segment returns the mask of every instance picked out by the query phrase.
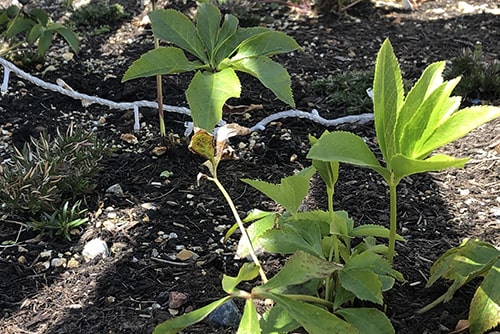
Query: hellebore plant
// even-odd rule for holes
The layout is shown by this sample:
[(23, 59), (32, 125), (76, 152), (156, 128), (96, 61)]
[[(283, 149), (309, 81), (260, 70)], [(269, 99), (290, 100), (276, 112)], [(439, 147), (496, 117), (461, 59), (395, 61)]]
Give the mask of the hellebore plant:
[[(211, 132), (215, 126), (222, 118), (222, 109), (228, 99), (240, 97), (241, 87), (236, 71), (245, 72), (255, 77), (281, 100), (294, 107), (294, 102), (291, 90), (291, 81), (288, 73), (280, 64), (270, 59), (272, 55), (294, 51), (301, 48), (292, 38), (281, 32), (276, 32), (264, 27), (242, 28), (238, 27), (239, 20), (231, 14), (226, 14), (223, 19), (219, 9), (210, 3), (200, 3), (197, 9), (194, 24), (183, 14), (173, 9), (155, 10), (149, 14), (154, 36), (159, 39), (171, 43), (175, 46), (160, 47), (145, 53), (129, 67), (121, 81), (126, 81), (137, 78), (196, 71), (186, 93), (195, 127)], [(196, 60), (189, 60), (185, 53), (189, 54)]]
[[(176, 333), (208, 316), (214, 310), (231, 299), (240, 298), (245, 299), (245, 306), (237, 333), (286, 333), (301, 327), (310, 333), (367, 333), (394, 333), (391, 323), (384, 313), (375, 308), (366, 307), (350, 308), (355, 298), (383, 305), (382, 294), (393, 286), (395, 279), (402, 279), (401, 274), (391, 268), (391, 264), (378, 253), (386, 253), (386, 245), (377, 245), (374, 237), (388, 237), (389, 231), (384, 227), (373, 225), (354, 227), (352, 221), (345, 212), (335, 212), (329, 198), (329, 212), (321, 211), (299, 212), (299, 206), (308, 192), (310, 179), (317, 169), (320, 175), (327, 184), (328, 196), (333, 195), (333, 187), (338, 177), (338, 163), (313, 161), (314, 167), (307, 168), (295, 175), (283, 179), (279, 185), (260, 181), (244, 180), (282, 205), (287, 211), (282, 215), (272, 212), (252, 211), (245, 220), (241, 220), (229, 195), (217, 179), (217, 165), (230, 151), (226, 142), (229, 137), (246, 134), (248, 129), (235, 124), (228, 124), (219, 128), (215, 137), (203, 130), (198, 130), (191, 140), (190, 149), (208, 160), (203, 165), (209, 169), (210, 175), (201, 174), (199, 178), (205, 178), (214, 182), (224, 195), (236, 220), (236, 225), (227, 232), (227, 238), (238, 228), (243, 232), (237, 254), (245, 257), (249, 255), (254, 262), (243, 264), (236, 277), (223, 275), (222, 287), (228, 295), (199, 309), (159, 324), (155, 329), (154, 334)], [(263, 247), (266, 251), (292, 255), (277, 274), (268, 279), (264, 273), (255, 251), (256, 247)], [(271, 300), (274, 304), (259, 318), (254, 300)], [(254, 280), (260, 275), (262, 283), (247, 291), (237, 287), (240, 283)], [(366, 236), (357, 246), (351, 247), (351, 239)], [(343, 264), (333, 262), (332, 258), (340, 259)], [(253, 222), (248, 229), (243, 226), (247, 222)]]
[(379, 147), (385, 161), (385, 166), (381, 165), (362, 138), (351, 133), (338, 131), (324, 134), (308, 153), (309, 158), (325, 161), (337, 161), (371, 168), (380, 174), (388, 184), (390, 191), (390, 236), (387, 257), (391, 263), (394, 259), (397, 222), (397, 186), (404, 177), (418, 173), (440, 170), (451, 167), (463, 167), (468, 160), (467, 158), (456, 158), (442, 154), (430, 154), (435, 150), (462, 137), (479, 126), (500, 116), (500, 108), (491, 106), (476, 106), (459, 110), (461, 97), (449, 97), (461, 78), (444, 81), (442, 75), (445, 65), (444, 61), (433, 63), (426, 68), (420, 78), (405, 97), (400, 67), (388, 38), (383, 44), (377, 57), (373, 87), (373, 96), (375, 129)]
[(492, 329), (500, 324), (500, 290), (498, 286), (500, 279), (500, 250), (496, 248), (491, 244), (482, 241), (465, 239), (462, 244), (447, 251), (434, 263), (431, 269), (431, 275), (425, 287), (431, 287), (438, 279), (443, 278), (454, 281), (447, 292), (430, 304), (419, 311), (419, 313), (424, 313), (440, 303), (449, 301), (457, 290), (474, 279), (480, 277), (484, 277), (483, 281), (476, 290), (471, 302), (468, 316), (469, 330), (471, 334), (482, 334)]

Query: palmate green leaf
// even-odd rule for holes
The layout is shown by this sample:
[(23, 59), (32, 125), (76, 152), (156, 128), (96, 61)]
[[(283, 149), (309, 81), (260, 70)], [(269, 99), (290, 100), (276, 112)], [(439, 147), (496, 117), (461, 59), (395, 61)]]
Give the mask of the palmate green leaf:
[(257, 312), (256, 307), (252, 299), (247, 299), (245, 303), (244, 311), (238, 328), (237, 334), (259, 334), (261, 333), (258, 316)]
[(278, 304), (274, 306), (263, 314), (260, 320), (260, 327), (262, 333), (271, 334), (285, 334), (290, 332), (296, 329), (300, 326), (298, 322), (293, 319), (291, 315)]
[(208, 60), (203, 43), (193, 23), (185, 15), (178, 11), (171, 9), (159, 9), (151, 12), (148, 15), (151, 21), (153, 33), (157, 38), (170, 42), (196, 56), (206, 64), (208, 64)]
[[(309, 211), (303, 211), (299, 212), (294, 216), (289, 219), (292, 221), (299, 221), (303, 223), (313, 223), (317, 224), (321, 231), (322, 236), (327, 236), (330, 232), (331, 217), (329, 212), (322, 210), (311, 210)], [(335, 212), (336, 215), (339, 212)]]
[[(216, 47), (215, 58), (215, 63), (219, 64), (226, 58), (232, 57), (234, 53), (236, 53), (238, 46), (245, 40), (252, 36), (260, 34), (269, 31), (269, 29), (264, 27), (251, 27), (249, 28), (240, 28), (232, 34), (223, 40), (219, 40), (219, 41)], [(224, 29), (224, 23), (222, 27)]]
[(401, 150), (399, 153), (411, 158), (418, 158), (422, 156), (415, 151), (419, 145), (427, 139), (425, 136), (432, 133), (443, 117), (449, 117), (446, 113), (456, 111), (450, 109), (449, 97), (452, 91), (458, 83), (459, 79), (446, 81), (432, 92), (426, 100), (419, 105), (413, 116), (405, 126), (401, 137), (396, 139), (400, 141)]
[(356, 334), (360, 332), (352, 325), (329, 312), (323, 308), (313, 305), (292, 299), (282, 295), (271, 293), (266, 293), (265, 296), (272, 299), (281, 307), (289, 313), (308, 333), (315, 334), (323, 334), (327, 333), (332, 334)]
[(327, 161), (335, 161), (352, 164), (364, 167), (368, 167), (376, 171), (386, 179), (390, 178), (390, 173), (386, 168), (382, 167), (371, 150), (368, 147), (361, 137), (349, 132), (339, 131), (335, 131), (322, 136), (315, 145), (313, 145), (306, 158)]
[(345, 268), (350, 269), (368, 269), (380, 276), (388, 276), (393, 277), (401, 281), (404, 281), (402, 274), (392, 268), (392, 267), (388, 260), (377, 254), (372, 252), (367, 251), (353, 256), (346, 262)]
[(303, 251), (299, 250), (290, 257), (290, 258), (277, 274), (267, 281), (268, 282), (260, 286), (255, 287), (252, 291), (256, 293), (260, 294), (266, 291), (271, 291), (280, 288), (304, 283), (316, 278), (324, 278), (329, 276), (334, 272), (342, 269), (342, 265), (336, 264), (317, 257)]
[(421, 146), (418, 154), (423, 155), (433, 151), (433, 150), (451, 142), (464, 136), (476, 128), (496, 118), (500, 117), (500, 107), (490, 106), (475, 106), (462, 109), (456, 112), (448, 118), (436, 128), (426, 141)]
[(294, 39), (282, 32), (270, 30), (250, 37), (242, 41), (235, 56), (231, 58), (232, 62), (246, 58), (252, 57), (269, 56), (289, 52), (300, 49), (300, 47)]
[[(430, 65), (426, 68), (421, 76), (408, 93), (404, 103), (398, 115), (395, 131), (395, 138), (401, 138), (402, 136), (403, 130), (415, 113), (415, 108), (421, 105), (422, 103), (429, 95), (433, 91), (443, 82), (442, 73), (445, 67), (445, 61), (437, 62)], [(397, 152), (401, 152), (399, 146)]]
[(385, 160), (390, 162), (390, 159), (396, 151), (395, 142), (395, 127), (399, 110), (403, 104), (404, 92), (401, 71), (389, 39), (386, 39), (378, 53), (376, 62), (373, 87), (373, 100), (374, 116), (376, 133), (379, 145)]
[(231, 61), (231, 67), (235, 69), (249, 74), (257, 78), (265, 87), (269, 89), (282, 101), (295, 108), (295, 104), (291, 88), (291, 80), (287, 71), (283, 66), (267, 57), (261, 55), (260, 57), (244, 58), (237, 61)]
[(293, 214), (297, 212), (299, 207), (309, 190), (309, 181), (314, 173), (314, 169), (308, 169), (308, 173), (294, 175), (281, 179), (280, 184), (273, 184), (265, 181), (245, 179), (241, 180), (250, 185), (258, 190), (285, 208), (285, 209)]
[(392, 326), (391, 322), (383, 312), (374, 308), (364, 308), (361, 307), (357, 308), (347, 308), (341, 309), (336, 311), (336, 313), (343, 317), (347, 322), (354, 326), (358, 329), (360, 334), (391, 334), (395, 333), (394, 329)]
[(488, 272), (483, 281), (475, 293), (471, 303), (468, 320), (470, 325), (469, 329), (471, 334), (481, 334), (499, 325), (500, 325), (500, 291), (499, 287), (500, 277), (500, 259), (498, 259)]
[(462, 168), (469, 159), (470, 158), (456, 158), (442, 154), (436, 154), (424, 160), (418, 159), (411, 159), (398, 154), (392, 157), (391, 163), (390, 163), (394, 173), (395, 179), (398, 181), (405, 177), (410, 175), (424, 172), (439, 171), (451, 167)]
[(203, 320), (205, 318), (214, 310), (232, 298), (230, 295), (213, 302), (212, 303), (201, 308), (172, 319), (166, 321), (162, 323), (155, 327), (153, 334), (175, 334), (183, 330), (183, 329)]
[(143, 77), (149, 77), (158, 75), (180, 73), (191, 71), (201, 68), (203, 64), (197, 61), (189, 61), (181, 49), (174, 47), (161, 47), (149, 51), (145, 53), (129, 67), (122, 78), (122, 82)]
[(210, 59), (215, 47), (217, 41), (217, 37), (220, 26), (221, 18), (221, 14), (219, 9), (211, 3), (206, 2), (204, 3), (200, 3), (197, 9), (196, 18), (196, 28), (201, 39), (205, 47)]
[(240, 98), (241, 88), (240, 82), (234, 70), (227, 68), (219, 72), (202, 72), (198, 71), (194, 76), (186, 92), (187, 99), (191, 110), (191, 114), (195, 126), (211, 132), (215, 126), (222, 118), (222, 110), (224, 103), (231, 97)]
[(259, 272), (259, 268), (253, 263), (244, 263), (240, 269), (236, 277), (229, 276), (227, 275), (223, 275), (222, 284), (223, 290), (229, 294), (232, 294), (235, 290), (237, 285), (243, 281), (248, 281), (252, 280), (258, 276)]
[(297, 250), (301, 250), (320, 258), (323, 258), (322, 243), (322, 233), (317, 223), (299, 221), (292, 224), (287, 224), (275, 229), (270, 229), (262, 233), (258, 241), (266, 251), (273, 253), (288, 254), (294, 253)]

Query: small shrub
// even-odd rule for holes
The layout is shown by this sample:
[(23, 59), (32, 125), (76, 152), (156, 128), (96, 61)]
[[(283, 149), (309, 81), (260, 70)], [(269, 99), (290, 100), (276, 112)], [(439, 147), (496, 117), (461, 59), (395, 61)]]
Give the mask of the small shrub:
[(479, 43), (473, 51), (469, 49), (464, 49), (461, 55), (452, 60), (450, 69), (444, 73), (445, 78), (453, 78), (459, 76), (463, 76), (456, 88), (457, 94), (469, 99), (481, 99), (493, 100), (500, 99), (500, 63), (497, 59), (490, 62), (486, 61), (482, 51), (482, 47)]
[(371, 99), (367, 93), (367, 89), (371, 88), (373, 80), (373, 73), (369, 71), (349, 71), (323, 79), (319, 79), (313, 82), (313, 87), (316, 92), (326, 96), (326, 101), (330, 106), (341, 109), (349, 114), (355, 114), (367, 112), (371, 112), (373, 104)]
[(93, 190), (94, 186), (92, 179), (98, 170), (97, 163), (107, 151), (105, 143), (94, 134), (86, 133), (82, 130), (75, 130), (71, 125), (65, 133), (58, 132), (53, 140), (49, 135), (42, 133), (39, 139), (32, 138), (30, 143), (26, 143), (21, 151), (15, 148), (11, 164), (0, 167), (0, 199), (3, 203), (4, 208), (12, 212), (23, 212), (33, 214), (44, 212), (54, 212), (66, 199), (81, 196)]
[(79, 28), (83, 28), (89, 30), (91, 35), (97, 35), (108, 32), (111, 26), (118, 24), (124, 21), (129, 15), (125, 13), (122, 5), (118, 4), (109, 5), (109, 1), (97, 1), (95, 2), (77, 9), (71, 16), (70, 23)]

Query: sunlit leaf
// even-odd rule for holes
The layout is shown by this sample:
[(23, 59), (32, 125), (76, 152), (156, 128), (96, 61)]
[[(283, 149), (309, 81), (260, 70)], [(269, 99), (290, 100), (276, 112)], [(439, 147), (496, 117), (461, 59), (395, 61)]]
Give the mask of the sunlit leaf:
[(355, 327), (331, 313), (323, 308), (286, 297), (278, 294), (269, 293), (265, 295), (273, 299), (279, 305), (289, 313), (308, 333), (315, 334), (323, 334), (327, 333), (332, 334), (356, 334), (360, 332)]
[(254, 303), (252, 299), (246, 299), (245, 306), (242, 318), (240, 322), (237, 334), (259, 334), (261, 333), (258, 316), (256, 308)]
[(255, 292), (269, 291), (277, 288), (304, 283), (315, 278), (320, 278), (327, 277), (334, 272), (342, 269), (342, 266), (322, 259), (314, 256), (302, 251), (297, 251), (286, 263), (278, 273), (262, 285), (254, 288)]
[(222, 109), (225, 102), (230, 98), (239, 98), (241, 91), (241, 86), (238, 78), (233, 69), (227, 68), (219, 72), (202, 72), (198, 71), (194, 76), (186, 92), (187, 99), (189, 103), (194, 124), (199, 127), (211, 132), (215, 126), (222, 118)]
[(185, 15), (178, 11), (171, 9), (159, 9), (151, 12), (148, 15), (151, 21), (154, 35), (158, 38), (170, 42), (196, 56), (201, 60), (206, 63), (209, 61), (204, 51), (204, 46), (193, 23)]
[(215, 47), (217, 41), (217, 37), (220, 25), (221, 17), (221, 13), (217, 7), (209, 3), (200, 3), (197, 9), (196, 20), (196, 28), (201, 39), (206, 49), (208, 54), (211, 55)]
[(269, 56), (277, 54), (290, 52), (301, 48), (294, 39), (282, 32), (269, 30), (265, 32), (255, 35), (246, 39), (239, 45), (238, 50), (235, 56), (231, 58), (232, 62), (245, 58), (252, 57)]
[(395, 127), (399, 111), (403, 103), (404, 93), (401, 72), (400, 68), (392, 47), (388, 39), (386, 39), (378, 53), (376, 62), (373, 87), (373, 102), (375, 126), (379, 146), (386, 161), (390, 161), (390, 159), (396, 151)]
[(243, 281), (248, 281), (252, 280), (258, 276), (259, 272), (259, 268), (253, 263), (244, 263), (240, 269), (237, 276), (235, 277), (224, 275), (222, 281), (222, 286), (225, 292), (231, 294), (235, 290), (237, 285)]
[(215, 152), (214, 140), (213, 136), (203, 129), (198, 129), (192, 137), (189, 145), (189, 149), (193, 152), (201, 156), (207, 160), (212, 161), (214, 160)]
[(163, 47), (151, 50), (145, 53), (129, 67), (122, 78), (122, 82), (143, 77), (149, 77), (158, 75), (180, 73), (191, 71), (201, 68), (204, 65), (196, 61), (192, 62), (187, 59), (184, 53), (181, 49), (174, 47)]
[(472, 300), (469, 312), (470, 334), (480, 334), (484, 333), (500, 324), (500, 291), (499, 287), (500, 277), (500, 257), (486, 275), (482, 283), (476, 291)]

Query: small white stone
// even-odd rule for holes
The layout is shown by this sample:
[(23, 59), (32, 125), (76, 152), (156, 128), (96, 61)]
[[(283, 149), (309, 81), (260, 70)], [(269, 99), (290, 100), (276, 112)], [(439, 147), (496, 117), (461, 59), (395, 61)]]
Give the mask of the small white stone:
[(83, 250), (82, 251), (82, 255), (87, 258), (92, 259), (96, 258), (98, 256), (107, 257), (109, 254), (109, 250), (107, 244), (102, 239), (98, 238), (97, 238), (90, 241), (85, 245)]
[(66, 267), (67, 263), (67, 260), (64, 258), (55, 258), (51, 260), (51, 266), (55, 268)]

